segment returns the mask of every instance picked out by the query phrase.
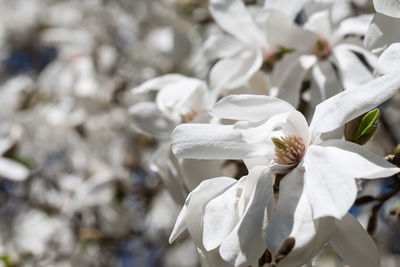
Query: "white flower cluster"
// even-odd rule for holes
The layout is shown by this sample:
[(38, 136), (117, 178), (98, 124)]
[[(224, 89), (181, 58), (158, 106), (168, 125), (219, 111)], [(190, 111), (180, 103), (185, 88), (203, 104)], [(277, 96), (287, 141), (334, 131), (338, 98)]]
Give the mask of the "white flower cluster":
[[(372, 137), (379, 112), (374, 109), (397, 93), (400, 86), (400, 3), (395, 0), (373, 0), (376, 14), (365, 14), (366, 1), (278, 0), (255, 1), (249, 6), (241, 0), (209, 0), (209, 11), (216, 24), (208, 31), (199, 57), (207, 57), (197, 61), (197, 70), (206, 69), (207, 79), (190, 78), (179, 74), (168, 74), (149, 80), (132, 90), (134, 96), (145, 95), (149, 101), (138, 102), (129, 109), (136, 127), (160, 139), (160, 145), (150, 164), (152, 169), (160, 174), (174, 199), (183, 206), (170, 237), (172, 243), (186, 228), (195, 244), (203, 266), (299, 266), (311, 261), (326, 244), (330, 244), (347, 265), (353, 266), (379, 266), (379, 253), (373, 241), (357, 220), (349, 212), (358, 194), (357, 180), (390, 177), (400, 172), (399, 168), (361, 146)], [(244, 176), (231, 178), (240, 172), (241, 161), (247, 169)], [(236, 172), (232, 172), (227, 166), (229, 162), (238, 164)]]

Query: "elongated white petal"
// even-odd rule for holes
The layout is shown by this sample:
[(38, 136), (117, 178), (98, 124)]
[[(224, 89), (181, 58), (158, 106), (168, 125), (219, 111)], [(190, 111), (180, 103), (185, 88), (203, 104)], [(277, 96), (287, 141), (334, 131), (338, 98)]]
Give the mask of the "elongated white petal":
[(364, 36), (367, 32), (369, 26), (373, 18), (373, 15), (367, 14), (368, 15), (363, 15), (355, 17), (347, 18), (340, 22), (339, 26), (334, 33), (334, 38), (338, 41), (343, 38), (347, 35), (355, 35)]
[[(248, 201), (247, 208), (240, 221), (227, 237), (223, 240), (219, 250), (222, 258), (227, 261), (234, 263), (234, 266), (248, 265), (257, 262), (266, 249), (266, 238), (267, 226), (272, 214), (274, 205), (274, 198), (271, 172), (267, 168), (259, 167), (250, 171), (247, 180), (248, 180), (243, 191), (240, 201)], [(248, 188), (252, 186), (254, 188)]]
[(235, 131), (231, 125), (194, 124), (180, 124), (171, 135), (173, 143), (172, 149), (175, 155), (179, 158), (208, 159), (239, 159), (255, 157), (260, 157), (266, 155), (270, 149), (269, 144), (248, 144), (242, 139), (239, 132)]
[(213, 116), (220, 118), (236, 120), (243, 120), (252, 122), (256, 122), (264, 120), (269, 118), (276, 114), (295, 110), (294, 107), (285, 101), (272, 97), (268, 96), (254, 95), (244, 95), (231, 95), (223, 98), (215, 104), (210, 113)]
[(373, 0), (373, 3), (376, 11), (391, 17), (400, 18), (400, 2), (396, 0)]
[(262, 64), (262, 56), (261, 49), (257, 49), (253, 50), (243, 50), (235, 56), (228, 58), (223, 59), (219, 61), (214, 65), (210, 71), (210, 87), (218, 92), (223, 89), (235, 89), (239, 87), (244, 85), (260, 68)]
[(223, 177), (204, 180), (198, 187), (189, 194), (183, 207), (177, 219), (176, 223), (169, 239), (170, 244), (187, 228), (193, 240), (197, 247), (204, 248), (202, 244), (203, 234), (202, 228), (203, 208), (206, 203), (213, 198), (225, 191), (235, 183), (235, 179)]
[(155, 103), (151, 102), (142, 102), (137, 104), (130, 107), (129, 112), (132, 117), (133, 121), (140, 129), (153, 135), (157, 137), (163, 138), (167, 138), (170, 134), (174, 128), (176, 124), (176, 122), (165, 116), (158, 108)]
[(400, 20), (396, 18), (390, 17), (380, 13), (376, 13), (371, 24), (368, 29), (367, 33), (364, 40), (364, 46), (368, 49), (375, 53), (380, 53), (385, 49), (391, 44), (400, 41), (400, 34), (398, 30), (400, 26)]
[(206, 56), (211, 60), (234, 56), (236, 54), (243, 49), (244, 49), (243, 45), (239, 41), (228, 35), (219, 34), (221, 35), (212, 35), (208, 37), (204, 44), (203, 49)]
[(5, 158), (0, 157), (0, 177), (3, 178), (9, 179), (15, 181), (22, 181), (28, 178), (29, 174), (29, 170), (24, 166), (12, 160)]
[(299, 266), (308, 261), (319, 251), (322, 246), (328, 242), (333, 228), (334, 218), (325, 218), (318, 220), (313, 220), (311, 208), (304, 190), (303, 177), (304, 173), (299, 166), (286, 175), (280, 183), (279, 188), (279, 193), (276, 211), (268, 227), (267, 234), (267, 242), (268, 248), (271, 253), (275, 253), (286, 238), (292, 237), (296, 240), (293, 250), (279, 263), (279, 266)]
[(168, 142), (163, 142), (160, 146), (152, 156), (150, 160), (150, 169), (155, 172), (162, 178), (163, 184), (169, 192), (172, 197), (177, 204), (183, 205), (185, 201), (187, 194), (185, 190), (184, 184), (179, 176), (178, 169), (175, 158), (171, 150), (171, 144)]
[(265, 41), (260, 31), (257, 27), (251, 15), (246, 8), (244, 4), (241, 0), (210, 0), (209, 5), (209, 9), (211, 14), (219, 26), (224, 30), (230, 34), (234, 36), (243, 43), (252, 46), (258, 46), (265, 45)]
[(272, 75), (271, 83), (274, 88), (278, 89), (278, 93), (277, 97), (286, 101), (293, 105), (295, 107), (299, 106), (300, 97), (300, 93), (303, 82), (311, 67), (317, 62), (317, 58), (312, 55), (302, 55), (295, 53), (286, 56), (280, 61), (275, 65)]
[(382, 158), (364, 149), (363, 147), (356, 144), (341, 140), (330, 140), (319, 145), (312, 145), (308, 147), (304, 159), (305, 171), (305, 188), (307, 196), (313, 211), (313, 217), (314, 219), (326, 216), (332, 216), (340, 219), (346, 214), (355, 201), (357, 193), (357, 188), (355, 178), (377, 178), (390, 176), (400, 171), (400, 169), (389, 163)]
[(351, 214), (347, 213), (341, 220), (336, 221), (336, 226), (331, 239), (330, 244), (338, 253), (341, 256), (345, 263), (353, 267), (379, 267), (379, 252), (373, 240), (360, 224)]
[(153, 90), (157, 91), (161, 89), (163, 87), (167, 85), (178, 81), (184, 79), (186, 79), (186, 77), (180, 74), (167, 74), (162, 76), (151, 79), (145, 82), (139, 86), (132, 89), (131, 90), (132, 93), (137, 94), (145, 93), (149, 92)]
[[(345, 89), (351, 89), (358, 86), (362, 85), (370, 81), (374, 78), (373, 74), (371, 72), (349, 48), (348, 46), (344, 45), (337, 45), (333, 51), (334, 57), (343, 85)], [(334, 73), (331, 74), (334, 75)]]
[(395, 94), (400, 87), (400, 75), (396, 72), (391, 72), (381, 77), (377, 78), (366, 84), (353, 89), (344, 91), (328, 99), (317, 106), (310, 126), (313, 138), (313, 139), (322, 133), (331, 131), (343, 125), (347, 122), (372, 109), (385, 101)]
[(330, 61), (326, 60), (324, 61), (320, 61), (314, 66), (312, 70), (313, 86), (311, 90), (311, 96), (312, 94), (311, 103), (314, 107), (315, 106), (330, 97), (335, 95), (343, 90), (342, 86)]
[(384, 74), (389, 73), (389, 72), (400, 68), (400, 43), (393, 43), (382, 53), (378, 60), (378, 62), (375, 70), (377, 74), (383, 75)]

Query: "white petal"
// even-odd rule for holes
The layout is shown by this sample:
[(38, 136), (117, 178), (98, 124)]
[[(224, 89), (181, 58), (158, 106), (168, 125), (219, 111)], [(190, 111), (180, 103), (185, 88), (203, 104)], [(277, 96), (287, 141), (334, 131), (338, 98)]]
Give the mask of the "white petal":
[(274, 69), (272, 73), (271, 83), (274, 88), (278, 89), (278, 93), (277, 97), (286, 101), (293, 105), (294, 107), (298, 106), (300, 99), (300, 93), (303, 82), (308, 74), (310, 69), (317, 61), (316, 57), (311, 55), (310, 56), (302, 55), (295, 53), (286, 56), (280, 61), (275, 64)]
[(186, 159), (179, 159), (178, 161), (182, 174), (182, 178), (187, 188), (191, 191), (196, 187), (203, 181), (214, 177), (218, 177), (222, 175), (222, 166), (223, 162), (218, 160), (208, 160)]
[(374, 77), (370, 71), (350, 49), (349, 51), (349, 47), (345, 45), (339, 45), (334, 48), (333, 52), (335, 61), (341, 78), (341, 80), (345, 89), (351, 89), (358, 86), (362, 85), (372, 80)]
[(242, 44), (235, 39), (228, 35), (224, 35), (210, 35), (205, 42), (203, 47), (205, 55), (211, 60), (234, 56), (236, 54), (244, 48)]
[(397, 0), (373, 0), (373, 3), (376, 11), (386, 15), (389, 16), (400, 18), (400, 2)]
[(265, 44), (265, 40), (264, 40), (260, 31), (257, 27), (251, 15), (246, 8), (244, 4), (241, 0), (210, 0), (209, 5), (209, 9), (211, 14), (219, 26), (224, 30), (230, 34), (234, 36), (243, 43), (252, 46), (259, 46)]
[(180, 213), (178, 217), (174, 228), (169, 239), (170, 244), (182, 233), (185, 228), (187, 228), (190, 234), (192, 239), (197, 247), (204, 248), (202, 244), (203, 235), (202, 230), (203, 207), (209, 200), (215, 197), (225, 191), (235, 183), (237, 183), (235, 179), (224, 177), (218, 177), (220, 178), (215, 178), (204, 181), (194, 190), (189, 194), (186, 200), (185, 204)]
[(373, 16), (369, 14), (365, 15), (363, 15), (355, 17), (348, 18), (341, 21), (338, 27), (334, 33), (334, 38), (338, 41), (343, 38), (347, 35), (355, 35), (364, 36), (367, 32), (369, 26), (373, 18)]
[(365, 47), (375, 53), (379, 53), (383, 50), (387, 48), (391, 44), (400, 41), (400, 34), (398, 30), (400, 26), (400, 21), (399, 19), (386, 16), (380, 13), (376, 13), (371, 24), (370, 25), (364, 40)]
[(205, 103), (205, 97), (207, 89), (206, 84), (202, 81), (197, 79), (191, 78), (185, 78), (168, 85), (164, 86), (157, 95), (156, 100), (157, 105), (159, 110), (168, 116), (172, 120), (179, 122), (181, 121), (181, 116), (186, 114), (186, 112), (194, 111), (199, 112), (204, 109)]
[(317, 34), (321, 37), (322, 37), (328, 40), (331, 38), (331, 34), (332, 32), (330, 19), (328, 10), (323, 10), (325, 11), (320, 11), (313, 14), (310, 17), (304, 25), (304, 28)]
[[(255, 15), (256, 21), (263, 33), (267, 38), (267, 40), (271, 47), (272, 50), (274, 46), (281, 46), (289, 48), (295, 48), (296, 51), (303, 51), (312, 52), (311, 50), (313, 43), (317, 40), (318, 36), (310, 31), (304, 29), (298, 25), (294, 23), (294, 20), (289, 17), (285, 11), (288, 10), (286, 5), (285, 10), (271, 9), (258, 9)], [(281, 34), (284, 32), (286, 34)]]
[(167, 138), (175, 127), (176, 123), (164, 115), (158, 108), (155, 103), (151, 102), (141, 102), (129, 108), (129, 112), (132, 117), (133, 121), (140, 129), (153, 135), (162, 138)]
[(239, 87), (245, 84), (260, 68), (262, 64), (262, 56), (260, 48), (255, 50), (243, 50), (238, 54), (233, 57), (223, 59), (219, 61), (214, 65), (210, 71), (210, 87), (218, 92), (222, 89), (234, 89)]
[(15, 181), (22, 181), (28, 178), (29, 174), (29, 170), (27, 168), (20, 164), (16, 162), (9, 159), (0, 157), (0, 177), (3, 178), (9, 179)]
[(305, 173), (305, 188), (313, 213), (313, 219), (328, 216), (332, 216), (340, 219), (346, 214), (355, 201), (357, 193), (357, 188), (355, 178), (374, 178), (390, 176), (400, 171), (400, 170), (382, 158), (374, 154), (367, 151), (362, 147), (353, 143), (340, 140), (330, 140), (320, 145), (312, 145), (308, 147), (304, 157)]
[(373, 240), (360, 224), (351, 214), (347, 213), (341, 220), (336, 221), (336, 226), (330, 241), (331, 246), (337, 251), (344, 261), (345, 263), (353, 267), (379, 267), (379, 252)]
[(295, 245), (293, 249), (279, 264), (279, 266), (299, 266), (312, 258), (329, 239), (334, 221), (332, 218), (325, 218), (318, 220), (313, 220), (311, 208), (304, 190), (304, 186), (303, 181), (304, 171), (297, 167), (286, 175), (281, 181), (279, 187), (279, 193), (276, 211), (268, 227), (267, 234), (267, 242), (268, 248), (271, 253), (276, 253), (276, 251), (281, 245), (285, 239), (291, 237), (295, 238)]
[(159, 90), (165, 86), (165, 85), (173, 83), (186, 78), (186, 77), (180, 74), (167, 74), (162, 76), (151, 79), (145, 82), (139, 86), (132, 89), (131, 90), (132, 93), (137, 94), (145, 93), (149, 92), (153, 90)]
[[(266, 234), (267, 224), (272, 214), (274, 203), (274, 198), (272, 180), (272, 175), (270, 171), (262, 172), (264, 168), (256, 168), (250, 172), (247, 179), (254, 179), (256, 183), (251, 184), (256, 188), (249, 188), (249, 181), (247, 183), (240, 200), (244, 200), (245, 198), (249, 198), (247, 208), (240, 221), (229, 235), (225, 238), (220, 247), (220, 253), (222, 258), (227, 261), (234, 262), (234, 266), (248, 265), (252, 263), (257, 262), (266, 249)], [(257, 176), (253, 178), (249, 176)]]
[(269, 119), (263, 123), (256, 123), (240, 122), (236, 123), (234, 127), (241, 135), (244, 140), (249, 143), (263, 143), (263, 141), (271, 142), (270, 138), (276, 136), (273, 132), (279, 130), (278, 136), (275, 137), (281, 138), (280, 134), (286, 136), (293, 136), (302, 137), (304, 144), (307, 144), (309, 139), (309, 133), (307, 121), (301, 113), (297, 111), (293, 111), (291, 112), (281, 113), (273, 116)]
[(176, 128), (172, 134), (173, 145), (172, 149), (175, 155), (179, 158), (208, 159), (239, 159), (264, 156), (269, 150), (270, 146), (266, 144), (249, 144), (242, 140), (239, 132), (235, 131), (231, 125), (194, 124), (181, 124)]
[(268, 96), (254, 95), (231, 95), (221, 99), (221, 100), (216, 103), (210, 112), (211, 115), (220, 118), (236, 120), (243, 120), (252, 122), (256, 122), (267, 119), (276, 114), (295, 110), (294, 107), (285, 101), (272, 97)]
[(396, 72), (391, 72), (368, 83), (357, 88), (344, 91), (326, 100), (317, 106), (310, 126), (312, 132), (313, 140), (321, 133), (328, 132), (333, 130), (343, 125), (347, 122), (372, 109), (385, 101), (395, 94), (400, 86), (400, 75)]
[[(343, 90), (342, 86), (330, 61), (324, 60), (325, 61), (320, 61), (313, 67), (312, 72), (312, 85), (313, 85), (311, 93), (312, 94), (311, 103), (314, 107), (315, 106), (330, 97), (335, 95)], [(317, 89), (314, 91), (313, 89)]]
[(161, 178), (165, 187), (173, 198), (175, 202), (182, 205), (184, 202), (187, 195), (185, 189), (184, 185), (179, 176), (177, 163), (175, 158), (171, 151), (171, 147), (170, 143), (166, 142), (160, 145), (160, 146), (152, 156), (150, 160), (150, 169), (158, 174)]
[(387, 73), (393, 70), (398, 69), (400, 68), (400, 43), (393, 43), (382, 53), (378, 60), (378, 62), (375, 70), (377, 74), (382, 75)]

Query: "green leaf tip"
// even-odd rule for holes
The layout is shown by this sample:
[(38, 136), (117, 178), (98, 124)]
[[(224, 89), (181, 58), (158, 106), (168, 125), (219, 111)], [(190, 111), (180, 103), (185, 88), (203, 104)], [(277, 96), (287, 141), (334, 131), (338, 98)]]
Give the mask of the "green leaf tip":
[(357, 144), (361, 139), (363, 139), (368, 136), (370, 138), (377, 128), (380, 114), (379, 109), (375, 109), (369, 112), (364, 115), (358, 128), (355, 135), (354, 140)]

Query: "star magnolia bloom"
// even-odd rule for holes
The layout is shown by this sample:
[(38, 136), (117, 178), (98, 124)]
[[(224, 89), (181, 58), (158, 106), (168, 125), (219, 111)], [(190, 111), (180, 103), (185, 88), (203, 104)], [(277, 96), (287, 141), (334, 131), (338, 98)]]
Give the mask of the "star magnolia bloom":
[(157, 93), (154, 101), (148, 101), (140, 102), (132, 106), (129, 111), (137, 127), (161, 140), (159, 147), (152, 156), (149, 162), (149, 166), (151, 170), (159, 174), (163, 180), (164, 184), (169, 191), (176, 202), (182, 204), (187, 194), (186, 190), (192, 190), (205, 178), (221, 175), (221, 161), (204, 161), (185, 159), (181, 159), (177, 160), (171, 152), (171, 145), (168, 139), (174, 127), (181, 123), (194, 122), (208, 122), (209, 115), (204, 112), (210, 107), (213, 100), (213, 96), (208, 90), (207, 86), (203, 81), (193, 78), (189, 78), (179, 74), (168, 74), (147, 81), (141, 85), (131, 90), (134, 95)]
[(203, 81), (193, 78), (189, 78), (179, 74), (168, 74), (147, 81), (139, 86), (131, 90), (134, 95), (149, 94), (152, 92), (158, 92), (154, 102), (148, 101), (141, 102), (132, 106), (129, 111), (136, 125), (142, 130), (162, 139), (167, 139), (176, 125), (192, 121), (199, 118), (199, 114), (208, 109), (212, 104), (209, 98), (207, 85)]
[(305, 32), (302, 37), (297, 42), (307, 49), (297, 49), (298, 45), (293, 46), (295, 52), (285, 56), (282, 60), (277, 62), (271, 76), (272, 91), (277, 91), (277, 97), (285, 100), (297, 107), (299, 103), (303, 82), (311, 76), (311, 101), (313, 106), (345, 89), (351, 89), (355, 87), (371, 81), (374, 77), (368, 67), (360, 60), (359, 55), (363, 56), (370, 66), (376, 67), (377, 57), (364, 48), (360, 42), (359, 46), (355, 41), (349, 42), (347, 36), (364, 36), (367, 31), (370, 22), (372, 18), (369, 14), (345, 19), (337, 24), (332, 23), (331, 14), (329, 10), (324, 10), (312, 14), (303, 26)]
[(285, 3), (276, 0), (266, 1), (264, 8), (255, 8), (251, 10), (247, 9), (242, 0), (211, 0), (209, 6), (210, 12), (216, 22), (228, 35), (213, 35), (205, 42), (205, 51), (210, 59), (220, 59), (213, 67), (210, 71), (210, 84), (211, 88), (220, 89), (235, 89), (245, 84), (255, 73), (259, 71), (264, 62), (269, 60), (277, 51), (280, 46), (285, 47), (295, 47), (299, 50), (303, 49), (300, 41), (304, 36), (304, 30), (293, 22), (294, 17), (307, 1), (301, 0), (285, 0)]
[[(392, 96), (400, 86), (400, 76), (396, 73), (390, 73), (352, 90), (344, 91), (328, 99), (317, 106), (310, 126), (303, 115), (285, 101), (268, 96), (234, 95), (223, 98), (210, 110), (213, 116), (240, 121), (233, 125), (185, 124), (178, 126), (172, 134), (173, 144), (173, 151), (177, 157), (204, 159), (244, 159), (249, 171), (255, 166), (271, 166), (274, 173), (285, 173), (286, 186), (280, 186), (280, 194), (291, 188), (296, 188), (292, 184), (305, 183), (302, 193), (312, 213), (314, 219), (329, 216), (339, 219), (343, 218), (355, 200), (357, 192), (355, 178), (365, 178), (369, 179), (390, 176), (400, 171), (398, 168), (360, 146), (340, 139), (324, 140), (330, 132), (339, 128), (347, 122), (368, 111)], [(297, 205), (298, 199), (289, 197), (286, 201), (278, 201), (277, 207), (287, 205)]]
[[(249, 174), (238, 180), (226, 177), (219, 177), (203, 181), (197, 188), (190, 193), (171, 233), (170, 242), (172, 242), (187, 228), (199, 252), (201, 259), (205, 266), (258, 266), (258, 260), (267, 248), (271, 252), (273, 259), (277, 261), (277, 252), (288, 237), (294, 240), (294, 246), (286, 256), (280, 260), (278, 266), (299, 266), (304, 263), (311, 260), (326, 243), (330, 244), (349, 265), (357, 267), (363, 267), (368, 266), (375, 267), (379, 266), (379, 253), (371, 238), (354, 217), (347, 213), (340, 221), (330, 217), (314, 220), (306, 198), (301, 192), (304, 187), (303, 182), (292, 175), (283, 180), (284, 186), (287, 190), (281, 192), (278, 201), (278, 210), (274, 211), (275, 204), (273, 188), (273, 175), (269, 168), (260, 166), (252, 169)], [(296, 182), (288, 182), (291, 178)], [(299, 201), (287, 201), (291, 199)]]

